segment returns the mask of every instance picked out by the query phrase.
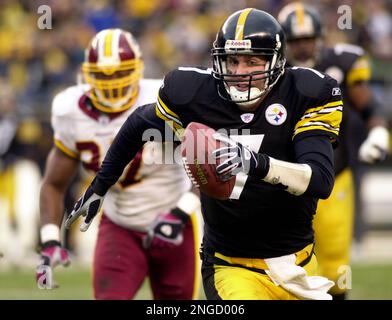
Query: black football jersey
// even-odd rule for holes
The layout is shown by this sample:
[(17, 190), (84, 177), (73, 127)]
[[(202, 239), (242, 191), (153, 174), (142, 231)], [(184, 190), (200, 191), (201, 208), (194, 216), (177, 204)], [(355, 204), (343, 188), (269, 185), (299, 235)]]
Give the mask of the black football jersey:
[[(340, 142), (339, 146), (335, 151), (335, 171), (337, 175), (349, 165), (356, 162), (357, 156), (357, 148), (360, 143), (366, 135), (366, 130), (363, 123), (358, 114), (351, 106), (350, 98), (347, 95), (347, 88), (355, 83), (369, 80), (371, 75), (371, 70), (370, 65), (363, 49), (354, 45), (341, 43), (330, 48), (326, 47), (322, 50), (315, 69), (319, 70), (328, 74), (332, 77), (336, 79), (342, 91), (343, 100), (345, 105), (343, 119), (340, 128)], [(359, 137), (358, 135), (362, 130), (363, 134)], [(355, 143), (357, 147), (353, 147)]]
[[(199, 122), (215, 129), (226, 129), (233, 139), (237, 139), (257, 152), (261, 152), (280, 160), (295, 162), (294, 147), (296, 142), (310, 135), (326, 136), (333, 144), (337, 142), (343, 106), (339, 87), (334, 79), (313, 69), (299, 68), (287, 68), (283, 76), (263, 100), (255, 112), (242, 112), (235, 103), (223, 100), (218, 94), (216, 81), (211, 74), (211, 70), (185, 67), (171, 72), (165, 77), (164, 84), (159, 92), (156, 114), (161, 119), (174, 122), (175, 130), (184, 128), (191, 122)], [(202, 210), (205, 223), (205, 232), (204, 245), (207, 250), (217, 251), (227, 256), (267, 258), (289, 254), (304, 247), (313, 241), (312, 220), (316, 209), (317, 199), (306, 195), (296, 196), (268, 183), (244, 175), (237, 178), (236, 187), (230, 200), (222, 201), (201, 194)]]

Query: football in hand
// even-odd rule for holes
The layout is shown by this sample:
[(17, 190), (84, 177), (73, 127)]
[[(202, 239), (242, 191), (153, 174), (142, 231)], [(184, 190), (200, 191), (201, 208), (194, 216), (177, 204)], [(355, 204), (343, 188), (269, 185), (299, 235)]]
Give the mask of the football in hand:
[(216, 167), (220, 163), (213, 157), (212, 152), (216, 149), (221, 147), (222, 143), (213, 137), (215, 130), (201, 123), (191, 122), (186, 128), (183, 137), (181, 147), (181, 154), (183, 163), (186, 171), (193, 184), (200, 189), (201, 192), (211, 197), (221, 200), (229, 199), (235, 184), (235, 175), (223, 182), (216, 173)]

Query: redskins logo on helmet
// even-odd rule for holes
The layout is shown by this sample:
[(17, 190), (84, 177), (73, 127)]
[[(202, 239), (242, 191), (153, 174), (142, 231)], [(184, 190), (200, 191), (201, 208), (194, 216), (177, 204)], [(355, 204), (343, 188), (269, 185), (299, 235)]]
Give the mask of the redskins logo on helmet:
[(104, 112), (110, 113), (121, 112), (131, 107), (135, 101), (138, 95), (139, 83), (143, 73), (143, 65), (141, 52), (138, 44), (134, 38), (130, 33), (120, 29), (107, 29), (99, 32), (91, 41), (85, 52), (85, 60), (82, 66), (84, 80), (92, 87), (89, 93), (95, 107)]

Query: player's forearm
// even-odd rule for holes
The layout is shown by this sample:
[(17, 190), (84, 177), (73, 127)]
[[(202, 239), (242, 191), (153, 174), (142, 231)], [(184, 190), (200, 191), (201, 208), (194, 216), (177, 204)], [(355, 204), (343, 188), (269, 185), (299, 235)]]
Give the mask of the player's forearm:
[(40, 205), (41, 227), (41, 238), (42, 242), (53, 240), (60, 241), (59, 228), (64, 212), (64, 200), (65, 194), (71, 182), (78, 170), (79, 160), (77, 159), (70, 158), (57, 148), (53, 148), (50, 152), (47, 159), (43, 181), (40, 192)]
[(312, 172), (308, 187), (307, 188), (305, 194), (314, 197), (322, 199), (328, 198), (332, 191), (334, 184), (334, 179), (335, 175), (334, 168), (334, 157), (333, 148), (327, 137), (319, 137), (315, 136), (306, 138), (296, 143), (295, 148), (296, 158), (296, 162), (308, 164)]
[(93, 191), (102, 197), (111, 186), (115, 184), (121, 176), (125, 168), (141, 148), (146, 141), (142, 140), (146, 137), (143, 136), (146, 130), (152, 130), (156, 129), (161, 132), (165, 130), (162, 129), (164, 125), (162, 120), (157, 118), (155, 114), (155, 103), (138, 108), (132, 115), (130, 115), (121, 128), (109, 149), (97, 174), (92, 184)]
[(44, 183), (41, 188), (40, 199), (40, 208), (41, 230), (41, 241), (44, 242), (52, 240), (60, 241), (60, 227), (62, 219), (64, 212), (64, 192), (52, 185)]
[(304, 194), (313, 197), (324, 199), (328, 197), (332, 190), (334, 181), (333, 158), (333, 153), (331, 144), (326, 138), (310, 137), (301, 141), (296, 144), (296, 162), (292, 162), (279, 160), (264, 154), (258, 154), (258, 166), (252, 175), (262, 177), (262, 180), (282, 188), (292, 194), (298, 196)]

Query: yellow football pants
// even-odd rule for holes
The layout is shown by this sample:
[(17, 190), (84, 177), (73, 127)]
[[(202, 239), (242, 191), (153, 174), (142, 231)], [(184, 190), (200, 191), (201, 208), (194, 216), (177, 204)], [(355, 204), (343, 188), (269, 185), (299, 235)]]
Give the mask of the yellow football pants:
[(335, 184), (331, 195), (328, 199), (319, 201), (314, 221), (315, 239), (315, 251), (319, 265), (319, 270), (321, 275), (335, 282), (335, 286), (331, 288), (330, 293), (335, 294), (345, 293), (346, 289), (344, 284), (348, 282), (344, 278), (349, 270), (350, 251), (352, 236), (354, 209), (354, 200), (353, 179), (352, 174), (350, 169), (346, 169), (337, 176), (335, 180)]
[[(287, 291), (280, 286), (275, 285), (268, 275), (237, 266), (228, 266), (227, 265), (203, 265), (202, 269), (204, 290), (208, 299), (237, 300), (298, 300), (298, 297)], [(267, 269), (265, 262), (261, 259), (229, 258), (231, 263), (238, 264), (250, 267)], [(309, 262), (304, 267), (310, 277), (317, 274), (317, 260), (315, 255), (313, 254)], [(312, 245), (309, 245), (297, 253), (297, 264), (308, 258), (312, 251)]]

